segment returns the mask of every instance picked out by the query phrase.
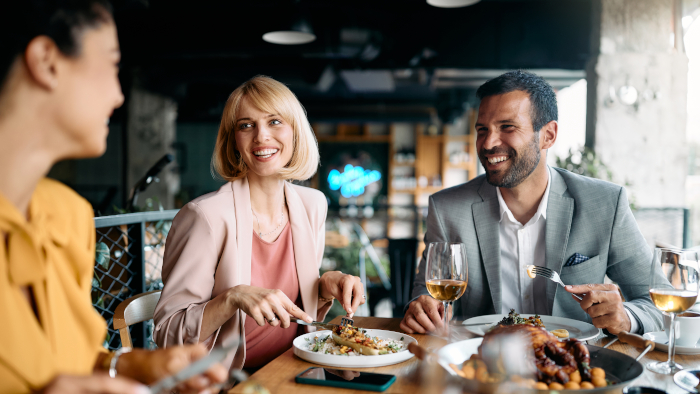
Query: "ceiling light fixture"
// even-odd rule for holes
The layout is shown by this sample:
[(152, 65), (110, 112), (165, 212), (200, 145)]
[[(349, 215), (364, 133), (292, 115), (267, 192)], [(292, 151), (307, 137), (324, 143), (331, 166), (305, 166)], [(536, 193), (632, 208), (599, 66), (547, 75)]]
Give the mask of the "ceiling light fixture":
[(287, 30), (282, 30), (267, 32), (262, 37), (264, 41), (275, 44), (284, 45), (298, 45), (313, 42), (316, 38), (311, 27), (308, 22), (301, 18), (291, 25), (291, 28)]
[(443, 8), (456, 8), (468, 6), (478, 3), (481, 0), (426, 0), (428, 4), (436, 7)]

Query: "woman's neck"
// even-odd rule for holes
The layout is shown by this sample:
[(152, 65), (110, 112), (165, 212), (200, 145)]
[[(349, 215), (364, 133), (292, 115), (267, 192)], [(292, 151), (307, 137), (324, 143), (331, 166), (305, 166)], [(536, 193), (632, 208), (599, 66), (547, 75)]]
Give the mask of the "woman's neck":
[(50, 150), (45, 149), (44, 133), (39, 130), (47, 130), (38, 124), (39, 120), (16, 116), (6, 116), (0, 120), (0, 193), (18, 209), (20, 213), (29, 219), (29, 207), (32, 196), (38, 183), (49, 171), (56, 161)]
[(279, 216), (284, 209), (285, 205), (284, 184), (285, 180), (274, 177), (260, 177), (253, 173), (249, 172), (248, 179), (250, 191), (251, 205), (254, 212), (261, 220), (263, 216), (270, 221)]

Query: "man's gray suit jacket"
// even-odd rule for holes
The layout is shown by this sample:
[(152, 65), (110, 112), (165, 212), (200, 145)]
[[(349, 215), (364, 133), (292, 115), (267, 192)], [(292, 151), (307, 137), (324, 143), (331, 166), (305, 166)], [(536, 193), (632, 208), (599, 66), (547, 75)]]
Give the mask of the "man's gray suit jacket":
[[(550, 168), (551, 184), (546, 216), (545, 266), (559, 273), (563, 282), (568, 285), (603, 283), (605, 275), (618, 284), (626, 301), (624, 305), (636, 319), (643, 332), (662, 330), (662, 315), (654, 306), (648, 294), (652, 254), (634, 219), (623, 187), (611, 183), (582, 176), (557, 168)], [(466, 244), (468, 265), (468, 286), (466, 292), (455, 304), (455, 316), (469, 317), (501, 313), (501, 273), (499, 231), (500, 212), (496, 189), (482, 175), (467, 183), (438, 192), (430, 197), (425, 242), (460, 242)], [(583, 311), (571, 295), (553, 281), (538, 277), (536, 286), (545, 286), (542, 296), (546, 297), (546, 314), (591, 322), (591, 317)], [(428, 293), (425, 286), (425, 251), (414, 283), (412, 298)], [(563, 266), (575, 252), (591, 258), (574, 266)], [(660, 270), (656, 270), (654, 275), (661, 275)]]

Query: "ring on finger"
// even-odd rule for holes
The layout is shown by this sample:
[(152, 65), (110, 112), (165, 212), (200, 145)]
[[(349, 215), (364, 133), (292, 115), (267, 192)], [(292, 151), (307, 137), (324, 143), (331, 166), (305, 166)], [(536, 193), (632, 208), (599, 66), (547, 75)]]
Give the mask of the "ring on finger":
[(274, 316), (270, 319), (265, 318), (265, 319), (268, 323), (272, 323), (272, 322), (276, 321), (276, 316)]

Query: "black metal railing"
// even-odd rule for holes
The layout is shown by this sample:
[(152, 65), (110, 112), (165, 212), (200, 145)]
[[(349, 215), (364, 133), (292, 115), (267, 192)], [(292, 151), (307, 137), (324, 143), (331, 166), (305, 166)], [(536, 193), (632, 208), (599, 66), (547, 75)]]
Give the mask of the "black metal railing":
[[(92, 291), (93, 306), (99, 311), (108, 324), (108, 333), (104, 346), (112, 351), (121, 347), (119, 333), (113, 329), (112, 320), (116, 307), (123, 301), (130, 297), (148, 291), (162, 289), (161, 271), (164, 247), (170, 225), (178, 210), (169, 210), (117, 215), (95, 218), (96, 236), (96, 260)], [(152, 321), (131, 325), (130, 330), (134, 346), (139, 347), (151, 348), (156, 347), (152, 340)]]
[[(112, 329), (112, 318), (117, 305), (131, 296), (148, 291), (162, 289), (161, 270), (166, 238), (172, 221), (178, 210), (168, 210), (100, 217), (95, 219), (97, 251), (92, 293), (93, 304), (107, 322), (109, 331), (104, 347), (114, 350), (122, 346), (118, 332)], [(681, 208), (641, 208), (633, 211), (642, 233), (650, 244), (661, 242), (686, 247), (690, 245), (689, 222), (689, 210)], [(130, 326), (133, 343), (135, 347), (155, 348), (152, 338), (152, 322)], [(416, 206), (414, 218), (422, 217), (423, 211)], [(387, 217), (379, 210), (379, 216)]]

